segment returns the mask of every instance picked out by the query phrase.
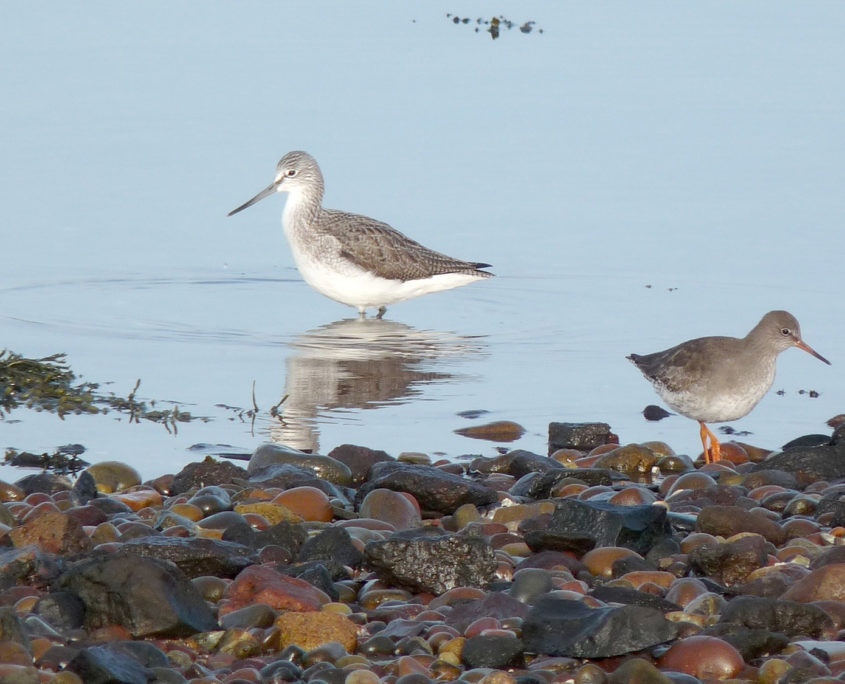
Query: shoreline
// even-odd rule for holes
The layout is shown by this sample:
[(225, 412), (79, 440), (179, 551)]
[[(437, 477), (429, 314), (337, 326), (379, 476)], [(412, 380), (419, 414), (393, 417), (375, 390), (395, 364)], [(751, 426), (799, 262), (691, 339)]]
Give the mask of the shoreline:
[(770, 452), (734, 442), (723, 442), (723, 462), (702, 466), (660, 442), (619, 445), (607, 424), (550, 424), (550, 456), (518, 450), (464, 462), (434, 461), (417, 454), (398, 459), (367, 447), (343, 445), (322, 456), (267, 443), (257, 448), (245, 468), (212, 458), (143, 483), (132, 468), (116, 461), (93, 465), (72, 482), (50, 474), (27, 476), (16, 484), (0, 483), (0, 632), (2, 681), (38, 681), (225, 682), (304, 681), (319, 684), (420, 684), (433, 680), (491, 684), (577, 682), (814, 681), (840, 681), (845, 675), (845, 654), (837, 641), (845, 634), (845, 551), (845, 506), (839, 500), (845, 478), (845, 428), (796, 440), (786, 452)]

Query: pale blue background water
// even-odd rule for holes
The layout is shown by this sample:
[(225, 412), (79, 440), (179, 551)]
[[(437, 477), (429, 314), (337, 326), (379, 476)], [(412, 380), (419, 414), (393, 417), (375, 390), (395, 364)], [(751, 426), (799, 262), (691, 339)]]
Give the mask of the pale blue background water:
[[(517, 445), (543, 453), (549, 420), (605, 420), (628, 442), (663, 438), (680, 451), (700, 450), (697, 425), (680, 417), (648, 424), (638, 412), (658, 397), (625, 358), (706, 334), (743, 335), (770, 308), (787, 308), (801, 320), (806, 340), (834, 363), (831, 368), (794, 349), (781, 356), (775, 388), (750, 416), (734, 424), (760, 446), (774, 447), (801, 433), (827, 431), (823, 421), (845, 409), (842, 296), (845, 165), (844, 6), (841, 2), (559, 3), (255, 2), (0, 4), (0, 192), (3, 269), (0, 278), (0, 345), (33, 357), (65, 350), (74, 370), (125, 395), (141, 377), (140, 397), (175, 400), (213, 421), (182, 426), (174, 438), (160, 426), (18, 411), (0, 425), (0, 446), (38, 451), (81, 441), (90, 460), (126, 459), (148, 476), (176, 470), (196, 457), (186, 449), (196, 442), (229, 443), (248, 451), (271, 436), (326, 451), (346, 441), (399, 452), (492, 454), (494, 446), (452, 434), (471, 423), (457, 412), (487, 408), (485, 419), (516, 419), (529, 431)], [(279, 225), (282, 197), (271, 198), (231, 219), (225, 214), (270, 183), (277, 158), (292, 148), (314, 153), (327, 179), (326, 205), (379, 217), (436, 250), (493, 264), (497, 279), (391, 307), (384, 325), (359, 325), (350, 309), (315, 294), (299, 279)], [(265, 411), (288, 391), (288, 428), (242, 424), (215, 403), (250, 407), (253, 379), (258, 403)], [(499, 41), (447, 20), (446, 12), (472, 17), (502, 14), (519, 23), (533, 19), (544, 33), (503, 32)], [(820, 398), (797, 394), (815, 388)]]

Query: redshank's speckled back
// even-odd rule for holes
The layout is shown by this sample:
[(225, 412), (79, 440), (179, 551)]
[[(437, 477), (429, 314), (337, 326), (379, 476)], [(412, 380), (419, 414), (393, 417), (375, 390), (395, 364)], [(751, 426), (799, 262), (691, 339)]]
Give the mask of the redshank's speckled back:
[(775, 375), (776, 359), (781, 352), (794, 346), (804, 350), (826, 363), (830, 363), (802, 340), (799, 322), (787, 311), (770, 311), (744, 338), (722, 337), (704, 337), (685, 342), (664, 351), (643, 355), (632, 354), (628, 357), (652, 384), (659, 395), (672, 409), (685, 416), (699, 421), (705, 460), (709, 463), (707, 437), (711, 443), (713, 462), (720, 459), (719, 441), (704, 423), (736, 420), (748, 414), (772, 386)]
[(278, 163), (274, 180), (268, 187), (231, 212), (230, 216), (277, 192), (289, 193), (282, 219), (284, 231), (301, 275), (310, 286), (331, 299), (355, 307), (364, 315), (367, 308), (377, 308), (380, 318), (388, 305), (426, 294), (454, 288), (493, 276), (484, 270), (489, 264), (458, 260), (426, 248), (384, 223), (364, 216), (323, 208), (324, 180), (316, 160), (304, 151), (293, 151), (285, 155)]

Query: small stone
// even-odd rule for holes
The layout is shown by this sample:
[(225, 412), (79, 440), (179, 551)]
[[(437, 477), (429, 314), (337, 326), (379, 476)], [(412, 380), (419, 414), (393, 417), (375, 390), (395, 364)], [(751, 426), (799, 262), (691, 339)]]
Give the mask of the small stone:
[(389, 583), (438, 594), (459, 586), (486, 586), (492, 579), (497, 565), (491, 546), (483, 539), (471, 537), (460, 537), (452, 535), (433, 538), (403, 539), (393, 537), (381, 542), (376, 541), (368, 543), (365, 548), (366, 561)]
[(337, 642), (341, 644), (347, 653), (353, 653), (357, 647), (357, 626), (346, 617), (333, 612), (322, 611), (318, 612), (285, 612), (276, 619), (275, 624), (281, 631), (281, 641), (282, 647), (295, 645), (306, 650), (310, 650), (331, 642)]
[(510, 442), (515, 441), (524, 435), (525, 429), (517, 423), (510, 421), (497, 421), (486, 424), (468, 427), (454, 430), (455, 433), (466, 437), (496, 442)]
[(111, 493), (121, 491), (142, 483), (141, 477), (137, 470), (126, 464), (116, 461), (104, 461), (91, 466), (84, 471), (94, 479), (98, 491), (102, 493)]
[(362, 517), (371, 518), (389, 523), (396, 530), (405, 530), (417, 527), (421, 524), (420, 508), (406, 494), (383, 488), (378, 488), (370, 491), (361, 502), (359, 512)]
[(36, 517), (27, 519), (24, 524), (14, 528), (9, 533), (9, 537), (14, 545), (19, 548), (32, 544), (38, 546), (43, 552), (61, 555), (65, 555), (82, 552), (90, 549), (92, 545), (81, 524), (74, 518), (64, 513), (58, 512), (47, 512)]
[(693, 635), (682, 640), (673, 645), (659, 660), (661, 668), (682, 672), (704, 680), (715, 680), (732, 678), (738, 675), (744, 666), (744, 662), (740, 653), (732, 646), (721, 639), (703, 635)]
[(589, 451), (598, 446), (610, 443), (618, 444), (618, 437), (611, 432), (608, 423), (563, 423), (551, 422), (549, 426), (549, 444), (550, 452), (562, 448), (572, 448), (584, 451)]
[(695, 530), (718, 536), (729, 537), (742, 532), (751, 532), (759, 534), (776, 545), (782, 544), (785, 539), (785, 534), (778, 524), (762, 516), (748, 511), (738, 506), (708, 506), (702, 510), (698, 517)]
[(666, 620), (662, 612), (651, 608), (627, 605), (622, 607), (590, 608), (581, 602), (549, 596), (538, 600), (525, 619), (522, 626), (522, 636), (526, 650), (542, 654), (583, 658), (605, 658), (638, 651), (674, 639), (676, 632), (676, 625)]

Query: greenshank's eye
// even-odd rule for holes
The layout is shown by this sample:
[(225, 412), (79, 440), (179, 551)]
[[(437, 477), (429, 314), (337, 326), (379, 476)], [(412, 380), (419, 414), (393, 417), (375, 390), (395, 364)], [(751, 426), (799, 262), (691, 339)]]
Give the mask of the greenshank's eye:
[(289, 169), (285, 172), (288, 177), (292, 177), (296, 175), (296, 173), (297, 173), (295, 169)]

